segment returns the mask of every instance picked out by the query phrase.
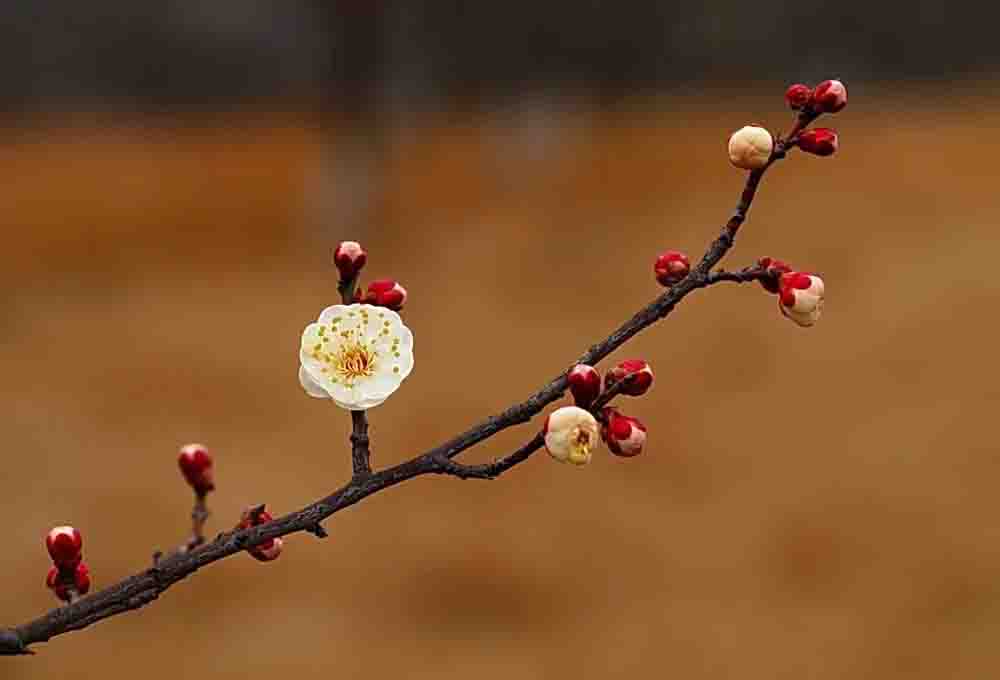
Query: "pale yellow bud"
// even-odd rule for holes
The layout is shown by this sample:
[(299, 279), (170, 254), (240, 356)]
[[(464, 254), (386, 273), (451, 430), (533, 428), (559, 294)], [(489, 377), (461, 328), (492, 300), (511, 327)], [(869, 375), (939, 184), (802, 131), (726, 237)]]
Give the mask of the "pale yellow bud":
[(773, 139), (770, 133), (764, 128), (753, 126), (746, 126), (732, 134), (729, 141), (728, 150), (730, 162), (736, 167), (749, 170), (760, 169), (767, 165), (773, 150)]

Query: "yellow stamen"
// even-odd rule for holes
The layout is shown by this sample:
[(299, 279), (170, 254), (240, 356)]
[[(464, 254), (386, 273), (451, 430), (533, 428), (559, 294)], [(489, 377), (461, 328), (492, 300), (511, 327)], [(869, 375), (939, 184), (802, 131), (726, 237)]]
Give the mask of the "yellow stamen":
[(333, 366), (337, 373), (349, 382), (358, 378), (369, 377), (374, 373), (377, 357), (377, 353), (371, 348), (359, 343), (352, 343), (341, 346), (333, 357)]

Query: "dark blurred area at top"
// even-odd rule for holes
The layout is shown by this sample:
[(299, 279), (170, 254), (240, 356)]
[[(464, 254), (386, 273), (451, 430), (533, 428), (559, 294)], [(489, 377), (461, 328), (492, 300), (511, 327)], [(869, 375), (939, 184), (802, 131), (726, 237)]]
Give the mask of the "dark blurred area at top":
[(671, 3), (658, 0), (547, 0), (531, 3), (492, 3), (355, 0), (171, 0), (166, 2), (44, 0), (0, 3), (0, 73), (8, 111), (100, 109), (219, 108), (250, 100), (300, 97), (346, 113), (434, 108), (454, 96), (476, 102), (533, 92), (584, 94), (611, 102), (623, 94), (672, 88), (690, 83), (730, 83), (737, 79), (784, 80), (837, 76), (847, 80), (944, 79), (989, 75), (1000, 62), (994, 34), (1000, 18), (1000, 5), (993, 3), (946, 3), (924, 0), (906, 3), (845, 0), (800, 3), (777, 0)]

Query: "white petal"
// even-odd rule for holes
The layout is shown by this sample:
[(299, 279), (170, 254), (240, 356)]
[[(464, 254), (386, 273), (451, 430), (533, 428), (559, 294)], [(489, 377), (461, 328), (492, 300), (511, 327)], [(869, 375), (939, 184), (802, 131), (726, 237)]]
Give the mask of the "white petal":
[(312, 379), (304, 366), (300, 366), (299, 375), (300, 384), (309, 396), (316, 398), (329, 399), (330, 395)]

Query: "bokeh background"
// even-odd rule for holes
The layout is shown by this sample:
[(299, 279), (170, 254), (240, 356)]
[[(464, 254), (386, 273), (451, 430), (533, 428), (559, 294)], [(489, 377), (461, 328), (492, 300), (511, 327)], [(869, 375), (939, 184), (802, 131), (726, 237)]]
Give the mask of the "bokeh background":
[[(852, 101), (836, 120), (843, 146), (831, 160), (795, 155), (770, 173), (728, 264), (737, 268), (769, 254), (823, 274), (829, 288), (825, 318), (808, 332), (789, 324), (759, 287), (719, 287), (698, 293), (612, 358), (647, 357), (658, 375), (651, 394), (623, 405), (651, 428), (646, 454), (628, 462), (600, 454), (585, 470), (567, 469), (540, 454), (495, 483), (423, 477), (371, 498), (330, 520), (328, 542), (296, 535), (273, 565), (237, 555), (178, 585), (152, 606), (40, 646), (38, 657), (0, 661), (0, 678), (436, 678), (985, 678), (1000, 675), (1000, 463), (995, 442), (997, 254), (997, 6), (977, 3), (601, 2), (528, 4), (191, 0), (160, 2), (6, 3), (0, 9), (2, 265), (0, 269), (0, 408), (5, 454), (0, 508), (7, 526), (0, 558), (2, 625), (17, 624), (51, 608), (42, 536), (54, 524), (80, 526), (98, 588), (145, 567), (154, 548), (169, 548), (185, 538), (191, 499), (176, 470), (176, 450), (189, 440), (208, 443), (218, 460), (211, 530), (230, 528), (245, 505), (265, 501), (278, 514), (294, 510), (347, 481), (347, 414), (303, 394), (296, 380), (298, 333), (337, 293), (329, 252), (339, 239), (361, 239), (372, 253), (367, 275), (397, 277), (412, 295), (404, 316), (416, 335), (417, 367), (396, 396), (371, 414), (376, 465), (398, 462), (528, 395), (659, 292), (650, 272), (654, 255), (669, 247), (698, 255), (730, 213), (743, 179), (724, 158), (727, 134), (747, 122), (788, 127), (781, 94), (790, 81), (841, 77)], [(465, 459), (486, 460), (530, 438), (535, 423), (495, 438)]]

